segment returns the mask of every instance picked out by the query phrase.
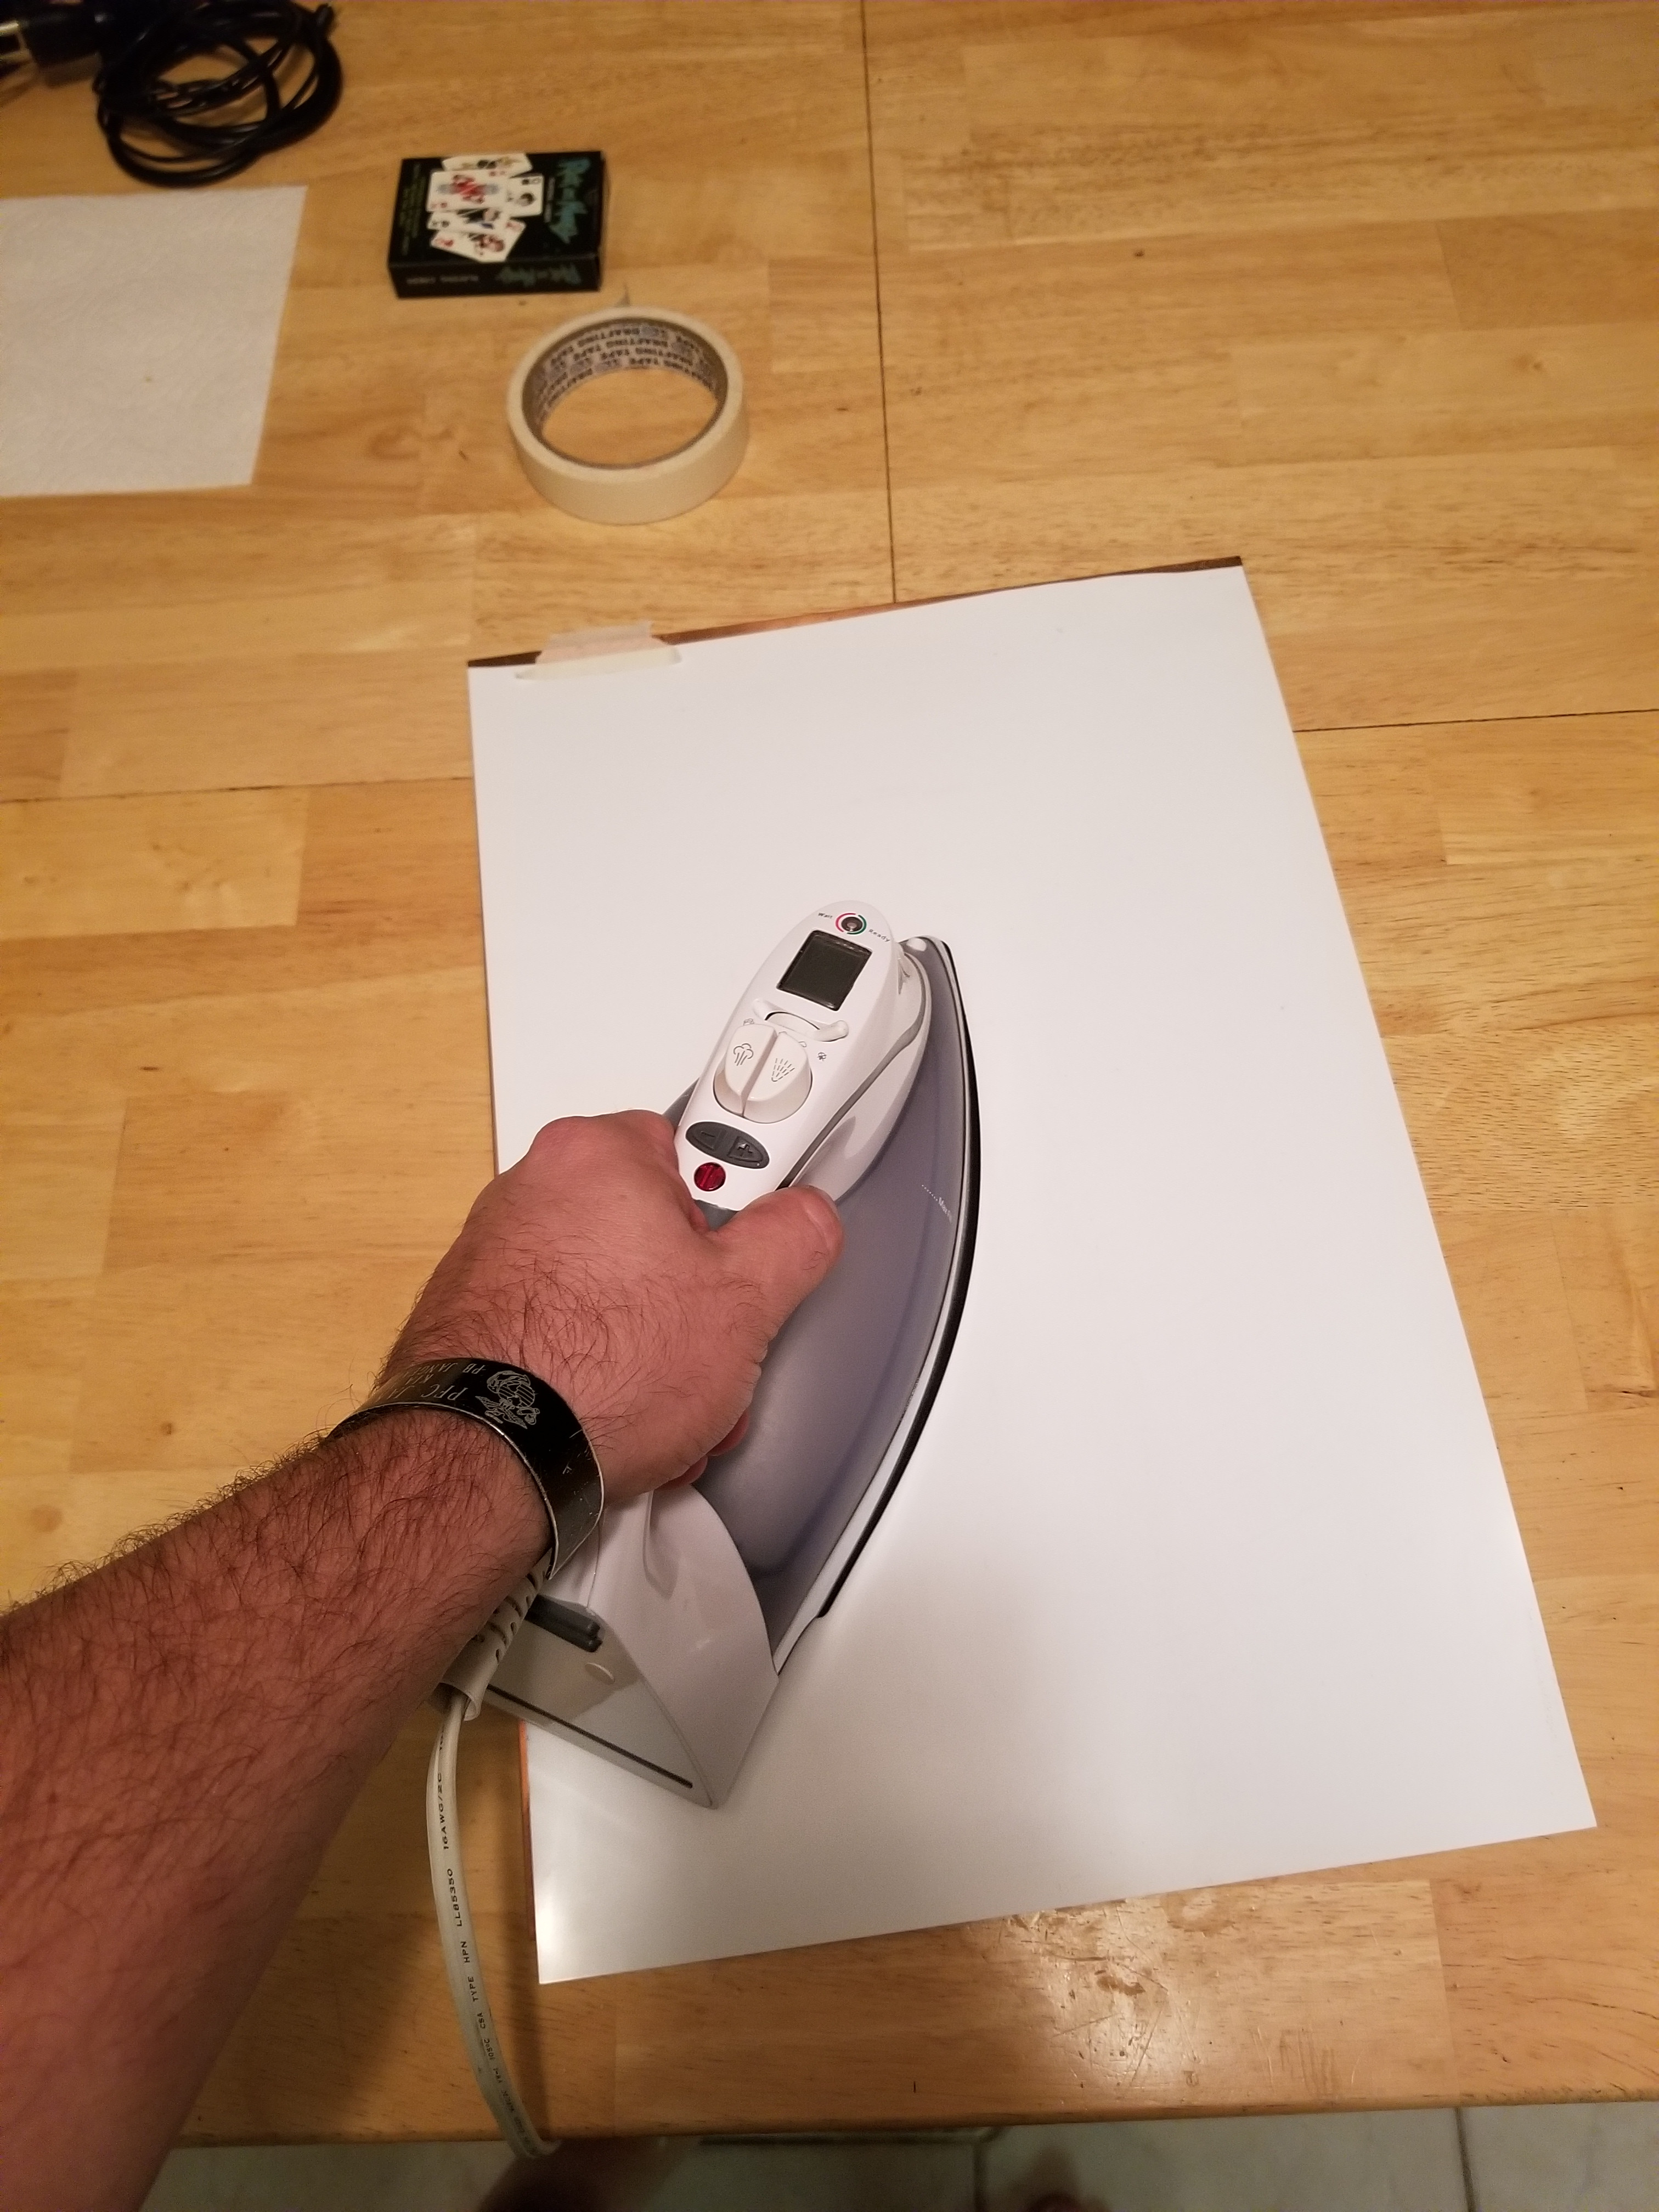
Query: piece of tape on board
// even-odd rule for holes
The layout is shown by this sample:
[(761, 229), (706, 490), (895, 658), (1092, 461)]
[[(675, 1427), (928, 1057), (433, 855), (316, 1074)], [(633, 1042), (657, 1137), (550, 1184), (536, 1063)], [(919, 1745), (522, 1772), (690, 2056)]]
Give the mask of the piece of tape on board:
[(542, 680), (677, 661), (680, 657), (676, 647), (653, 635), (648, 621), (634, 624), (582, 629), (550, 635), (534, 661), (516, 671), (522, 679)]

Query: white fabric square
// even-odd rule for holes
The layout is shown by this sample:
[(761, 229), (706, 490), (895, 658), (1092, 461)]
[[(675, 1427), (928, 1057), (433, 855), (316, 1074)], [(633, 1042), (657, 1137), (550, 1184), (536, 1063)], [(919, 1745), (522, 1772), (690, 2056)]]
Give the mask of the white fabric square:
[(0, 495), (174, 490), (247, 484), (252, 478), (306, 188), (295, 186), (21, 199), (0, 202)]

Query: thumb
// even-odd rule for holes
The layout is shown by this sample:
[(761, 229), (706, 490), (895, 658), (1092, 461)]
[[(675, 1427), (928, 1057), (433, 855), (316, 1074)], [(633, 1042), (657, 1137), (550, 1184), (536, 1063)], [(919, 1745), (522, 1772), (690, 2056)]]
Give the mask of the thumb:
[(828, 1273), (840, 1256), (843, 1240), (840, 1218), (832, 1202), (817, 1189), (798, 1187), (777, 1191), (755, 1201), (714, 1233), (728, 1259), (750, 1278), (761, 1292), (769, 1337)]

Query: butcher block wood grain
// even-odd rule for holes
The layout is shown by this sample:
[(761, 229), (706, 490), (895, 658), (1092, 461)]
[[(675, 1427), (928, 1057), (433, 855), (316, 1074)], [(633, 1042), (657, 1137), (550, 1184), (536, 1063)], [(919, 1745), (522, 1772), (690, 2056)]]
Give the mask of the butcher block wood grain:
[[(0, 1587), (18, 1598), (346, 1411), (490, 1165), (491, 1139), (464, 664), (592, 621), (708, 628), (1168, 562), (1242, 556), (1260, 604), (1495, 1424), (1600, 1826), (1498, 1849), (543, 1990), (528, 1947), (517, 1732), (495, 1715), (467, 1733), (463, 1815), (488, 1964), (515, 2069), (551, 2132), (863, 2126), (1659, 2094), (1659, 17), (1644, 0), (715, 0), (693, 9), (651, 0), (356, 0), (340, 16), (349, 90), (334, 121), (248, 179), (309, 187), (256, 482), (244, 490), (11, 501), (0, 521)], [(549, 141), (605, 148), (614, 181), (605, 291), (707, 317), (744, 359), (755, 429), (744, 469), (715, 502), (670, 525), (607, 532), (547, 508), (519, 474), (500, 417), (509, 367), (558, 310), (524, 300), (398, 302), (382, 266), (397, 161), (407, 153)], [(426, 1885), (420, 1790), (431, 1721), (418, 1715), (362, 1796), (197, 2107), (195, 2140), (442, 2138), (489, 2131), (448, 2014)], [(0, 191), (123, 193), (79, 87), (9, 104)]]

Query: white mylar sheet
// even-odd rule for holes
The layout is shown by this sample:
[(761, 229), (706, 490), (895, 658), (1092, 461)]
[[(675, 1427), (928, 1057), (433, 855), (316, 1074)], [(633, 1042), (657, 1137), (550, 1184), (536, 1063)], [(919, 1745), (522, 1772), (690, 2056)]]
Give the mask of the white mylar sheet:
[(847, 1587), (797, 1650), (727, 1806), (703, 1812), (561, 1740), (531, 1731), (531, 1809), (541, 1975), (559, 1979), (1465, 1846), (1593, 1824), (1521, 1543), (1460, 1320), (1279, 693), (1242, 569), (1073, 581), (689, 645), (677, 664), (536, 681), (509, 667), (473, 672), (472, 704), (498, 1146), (509, 1162), (552, 1115), (667, 1103), (693, 1078), (756, 962), (791, 922), (823, 899), (861, 898), (953, 948), (976, 1054), (984, 1151), (978, 1254), (956, 1352), (908, 1473)]

